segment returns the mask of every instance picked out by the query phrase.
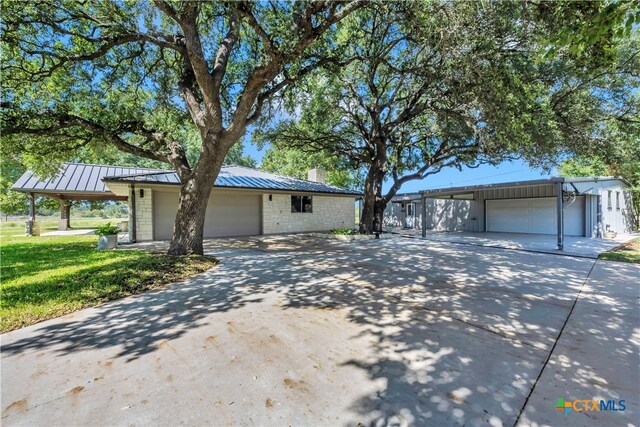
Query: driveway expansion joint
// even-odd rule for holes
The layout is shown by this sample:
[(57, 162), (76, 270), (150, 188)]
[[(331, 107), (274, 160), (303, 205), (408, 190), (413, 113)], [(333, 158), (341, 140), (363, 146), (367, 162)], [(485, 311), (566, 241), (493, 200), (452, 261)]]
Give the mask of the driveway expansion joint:
[(558, 343), (567, 324), (584, 289), (596, 265), (597, 261), (595, 259), (576, 296), (567, 316), (554, 342), (544, 363), (527, 396), (521, 408), (520, 409), (513, 425), (515, 427), (518, 423), (527, 405), (529, 400), (533, 393), (549, 362)]

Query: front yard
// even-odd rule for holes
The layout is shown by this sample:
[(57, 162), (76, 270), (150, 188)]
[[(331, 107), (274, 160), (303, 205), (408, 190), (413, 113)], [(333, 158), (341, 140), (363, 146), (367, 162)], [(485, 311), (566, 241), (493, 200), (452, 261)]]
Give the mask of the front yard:
[(618, 246), (610, 251), (603, 253), (598, 258), (605, 260), (626, 262), (635, 263), (640, 263), (640, 237), (633, 240)]
[(97, 236), (66, 236), (62, 237), (3, 237), (0, 250), (1, 273), (0, 296), (0, 332), (5, 332), (112, 300), (162, 286), (210, 269), (217, 264), (216, 258), (203, 256), (176, 257), (139, 250), (122, 250), (96, 251)]

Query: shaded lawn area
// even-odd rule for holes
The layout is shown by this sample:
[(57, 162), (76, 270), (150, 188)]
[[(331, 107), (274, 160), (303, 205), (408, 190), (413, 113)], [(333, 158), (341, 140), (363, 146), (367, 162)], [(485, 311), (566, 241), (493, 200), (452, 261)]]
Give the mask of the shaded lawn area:
[(210, 269), (217, 264), (217, 260), (209, 256), (196, 256), (176, 257), (139, 250), (116, 250), (96, 251), (97, 236), (66, 236), (61, 237), (3, 237), (0, 247), (1, 276), (0, 285), (0, 332), (5, 332), (119, 298), (162, 286)]
[(609, 251), (600, 254), (599, 258), (606, 260), (626, 262), (635, 263), (640, 263), (640, 238), (637, 238), (628, 242), (618, 246)]

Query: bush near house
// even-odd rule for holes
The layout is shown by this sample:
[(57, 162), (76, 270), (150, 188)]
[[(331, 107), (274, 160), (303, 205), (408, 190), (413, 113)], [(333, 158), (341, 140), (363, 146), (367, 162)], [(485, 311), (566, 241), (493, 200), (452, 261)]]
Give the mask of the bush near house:
[(5, 332), (69, 313), (84, 308), (151, 289), (155, 289), (210, 269), (217, 264), (217, 260), (209, 256), (192, 256), (176, 257), (139, 250), (96, 251), (97, 236), (66, 236), (61, 237), (3, 237), (0, 248), (1, 269), (0, 298), (0, 332)]
[(633, 240), (618, 246), (610, 251), (603, 253), (598, 257), (605, 260), (626, 262), (635, 263), (640, 263), (640, 237)]
[(350, 229), (333, 229), (329, 231), (331, 232), (329, 233), (336, 235), (352, 235), (357, 233), (354, 230)]

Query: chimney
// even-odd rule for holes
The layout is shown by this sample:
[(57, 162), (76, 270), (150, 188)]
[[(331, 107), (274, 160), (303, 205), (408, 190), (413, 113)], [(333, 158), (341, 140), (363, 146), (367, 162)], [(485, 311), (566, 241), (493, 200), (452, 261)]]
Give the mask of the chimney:
[(323, 168), (319, 167), (315, 167), (317, 168), (310, 169), (308, 172), (308, 181), (311, 181), (321, 183), (325, 183), (325, 180), (326, 172)]

